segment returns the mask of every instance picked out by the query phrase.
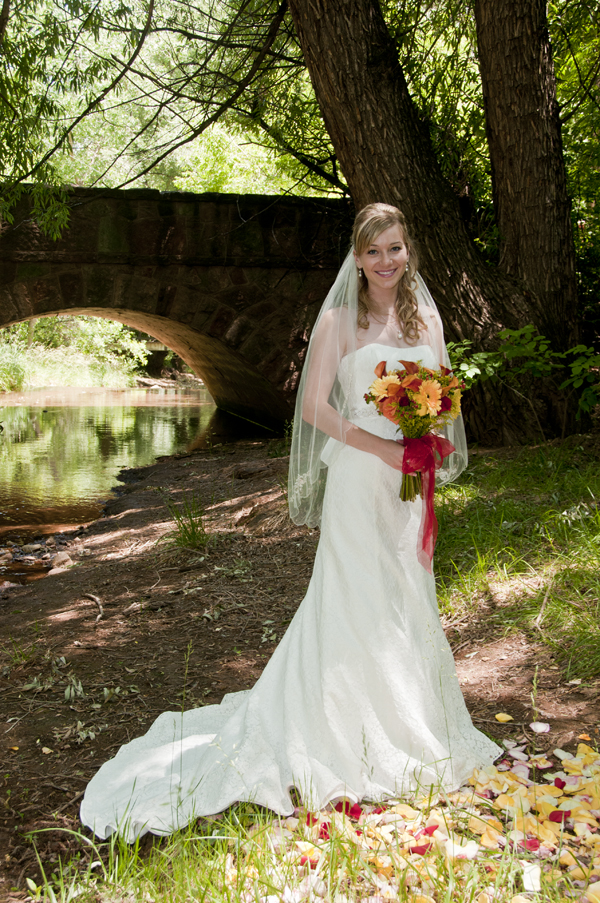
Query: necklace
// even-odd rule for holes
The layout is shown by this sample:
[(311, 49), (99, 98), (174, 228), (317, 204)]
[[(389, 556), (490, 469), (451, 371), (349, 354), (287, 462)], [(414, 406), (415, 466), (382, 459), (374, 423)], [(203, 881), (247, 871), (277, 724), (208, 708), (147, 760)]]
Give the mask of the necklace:
[[(369, 315), (375, 322), (380, 324), (387, 328), (391, 326), (396, 319), (395, 312), (388, 316), (386, 320), (381, 320), (371, 312), (369, 312)], [(398, 329), (397, 333), (397, 338), (402, 340), (403, 336), (402, 329)], [(397, 327), (393, 326), (393, 328), (395, 332)]]

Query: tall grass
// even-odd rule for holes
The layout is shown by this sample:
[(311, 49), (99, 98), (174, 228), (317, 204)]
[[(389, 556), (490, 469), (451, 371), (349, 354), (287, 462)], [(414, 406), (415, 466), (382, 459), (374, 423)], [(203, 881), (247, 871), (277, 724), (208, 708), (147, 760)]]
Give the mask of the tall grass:
[(523, 628), (552, 648), (569, 677), (591, 677), (600, 673), (600, 462), (589, 439), (586, 446), (576, 439), (557, 447), (548, 444), (536, 449), (503, 450), (473, 457), (462, 480), (439, 491), (437, 513), (440, 526), (435, 565), (441, 610), (449, 620), (476, 613), (479, 606), (484, 605), (487, 622), (499, 632)]
[(175, 529), (165, 535), (164, 539), (169, 545), (184, 549), (193, 550), (204, 549), (215, 539), (214, 535), (207, 533), (204, 524), (204, 509), (201, 498), (196, 495), (192, 494), (185, 498), (181, 504), (177, 504), (166, 496), (162, 497), (168, 511), (175, 524)]

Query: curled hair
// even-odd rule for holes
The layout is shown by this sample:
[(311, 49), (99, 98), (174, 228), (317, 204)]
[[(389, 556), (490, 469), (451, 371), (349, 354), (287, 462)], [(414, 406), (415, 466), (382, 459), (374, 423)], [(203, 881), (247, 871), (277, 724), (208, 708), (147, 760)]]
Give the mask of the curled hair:
[[(405, 338), (412, 344), (418, 341), (421, 328), (425, 329), (425, 325), (418, 312), (418, 304), (412, 287), (418, 267), (418, 255), (414, 244), (410, 237), (404, 216), (398, 208), (382, 203), (373, 203), (361, 209), (355, 218), (352, 236), (352, 243), (356, 254), (360, 256), (375, 240), (382, 232), (397, 224), (401, 229), (403, 242), (409, 253), (408, 266), (398, 285), (398, 293), (395, 305), (395, 312)], [(359, 280), (358, 303), (358, 326), (363, 329), (369, 328), (370, 299), (368, 291), (368, 280), (363, 276)]]

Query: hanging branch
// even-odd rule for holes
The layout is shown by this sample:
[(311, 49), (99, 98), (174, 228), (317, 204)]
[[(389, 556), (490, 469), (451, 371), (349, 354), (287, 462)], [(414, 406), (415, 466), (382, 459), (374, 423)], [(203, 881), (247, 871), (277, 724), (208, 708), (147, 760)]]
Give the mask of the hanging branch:
[(191, 142), (210, 127), (226, 112), (232, 108), (235, 103), (255, 78), (269, 52), (271, 47), (277, 36), (287, 10), (287, 0), (282, 0), (269, 28), (265, 41), (258, 53), (252, 66), (246, 75), (238, 84), (237, 88), (229, 98), (220, 104), (214, 112), (198, 126), (194, 127), (189, 135), (174, 144), (151, 162), (148, 166), (135, 176), (121, 183), (117, 188), (123, 188), (147, 174), (175, 150)]
[(110, 84), (95, 98), (91, 101), (83, 112), (70, 124), (54, 147), (47, 152), (30, 170), (18, 178), (15, 182), (21, 182), (33, 175), (48, 162), (48, 161), (65, 142), (69, 136), (80, 122), (113, 91), (131, 69), (141, 50), (149, 33), (154, 11), (155, 0), (150, 0), (145, 26), (133, 53), (130, 58)]

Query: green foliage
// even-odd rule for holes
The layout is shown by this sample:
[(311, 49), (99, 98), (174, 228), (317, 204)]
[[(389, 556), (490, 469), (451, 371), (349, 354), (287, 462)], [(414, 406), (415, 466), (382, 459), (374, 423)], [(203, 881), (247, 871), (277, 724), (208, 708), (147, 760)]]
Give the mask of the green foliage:
[(562, 393), (566, 404), (574, 395), (577, 399), (579, 419), (583, 413), (590, 413), (600, 402), (600, 355), (593, 348), (583, 345), (576, 346), (562, 353), (553, 351), (547, 339), (538, 333), (532, 324), (517, 330), (503, 330), (498, 334), (502, 342), (497, 350), (470, 353), (472, 342), (465, 340), (459, 343), (448, 343), (448, 349), (453, 368), (464, 380), (468, 388), (478, 382), (493, 378), (501, 379), (517, 387), (531, 384), (532, 379), (549, 379), (553, 381), (558, 393)]
[[(291, 420), (287, 420), (284, 425), (284, 434), (282, 438), (272, 440), (269, 444), (267, 452), (268, 457), (275, 458), (289, 455), (290, 451), (293, 429), (293, 419)], [(284, 490), (287, 492), (287, 482)]]
[(136, 337), (135, 331), (112, 320), (90, 317), (55, 316), (21, 323), (0, 330), (0, 392), (16, 391), (37, 386), (57, 385), (74, 386), (100, 385), (118, 387), (130, 385), (136, 373), (145, 365), (148, 354), (145, 344)]
[(22, 352), (17, 348), (8, 344), (0, 344), (0, 392), (6, 392), (21, 391), (25, 386), (27, 379), (27, 369), (22, 359)]
[(569, 189), (573, 202), (572, 217), (578, 268), (579, 294), (587, 341), (597, 341), (600, 336), (600, 229), (600, 146), (598, 129), (600, 101), (600, 12), (594, 0), (552, 0), (548, 6), (549, 24), (552, 36), (557, 82), (557, 91), (561, 109), (562, 130)]
[(181, 548), (191, 550), (204, 549), (214, 540), (214, 536), (206, 532), (204, 521), (205, 514), (201, 498), (193, 493), (179, 506), (167, 497), (162, 497), (171, 518), (175, 521), (176, 526), (175, 530), (166, 535), (165, 539), (172, 545)]

